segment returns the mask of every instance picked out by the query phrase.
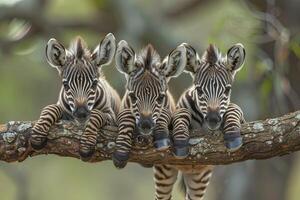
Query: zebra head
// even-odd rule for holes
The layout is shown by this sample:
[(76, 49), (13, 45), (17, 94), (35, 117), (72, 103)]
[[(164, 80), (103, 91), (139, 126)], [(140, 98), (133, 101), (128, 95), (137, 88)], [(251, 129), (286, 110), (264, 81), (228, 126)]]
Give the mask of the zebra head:
[(194, 87), (193, 97), (198, 107), (203, 115), (204, 122), (210, 130), (215, 130), (219, 128), (223, 120), (223, 116), (227, 109), (230, 101), (231, 88), (236, 72), (242, 68), (245, 58), (245, 51), (242, 44), (235, 44), (228, 50), (226, 56), (222, 56), (216, 47), (211, 44), (200, 59), (194, 48), (187, 44), (185, 44), (187, 51), (187, 61), (186, 70), (192, 74), (194, 83)]
[(71, 44), (68, 50), (55, 39), (50, 39), (46, 47), (46, 57), (49, 64), (57, 69), (62, 80), (62, 85), (59, 103), (69, 112), (73, 115), (76, 120), (83, 122), (87, 119), (96, 102), (99, 97), (98, 87), (100, 87), (98, 83), (100, 75), (99, 69), (102, 65), (106, 65), (110, 63), (115, 53), (116, 46), (113, 34), (109, 33), (99, 44), (91, 54), (84, 41), (78, 36)]
[(125, 104), (129, 107), (136, 119), (136, 126), (141, 134), (150, 134), (155, 126), (157, 121), (161, 114), (163, 108), (169, 109), (170, 104), (170, 100), (167, 94), (168, 88), (167, 84), (170, 78), (178, 76), (184, 69), (186, 62), (186, 51), (183, 45), (177, 47), (161, 62), (160, 56), (158, 54), (150, 44), (142, 50), (137, 56), (133, 49), (124, 40), (119, 42), (116, 53), (116, 64), (117, 68), (120, 72), (125, 74), (127, 81), (127, 88), (125, 96)]

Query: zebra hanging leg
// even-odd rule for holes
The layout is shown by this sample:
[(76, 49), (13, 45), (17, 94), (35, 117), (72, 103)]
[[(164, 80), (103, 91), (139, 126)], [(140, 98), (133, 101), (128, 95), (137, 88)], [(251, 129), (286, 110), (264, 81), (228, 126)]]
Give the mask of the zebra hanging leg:
[(182, 176), (185, 187), (185, 200), (200, 200), (204, 199), (204, 196), (212, 174), (212, 171), (213, 167), (211, 166), (205, 166), (200, 170), (202, 171), (194, 172), (190, 173), (190, 172), (185, 173), (183, 170), (182, 175)]
[(189, 143), (188, 145), (189, 139), (189, 135), (191, 119), (191, 114), (189, 110), (185, 108), (178, 108), (173, 114), (173, 122), (172, 120), (173, 128), (173, 135), (172, 133), (173, 141), (173, 152), (175, 157), (181, 159), (187, 157), (189, 153)]
[(108, 111), (103, 110), (93, 109), (91, 112), (90, 116), (84, 131), (80, 139), (80, 150), (79, 152), (83, 160), (87, 160), (93, 155), (97, 141), (98, 131), (104, 126), (108, 124), (110, 125), (114, 125), (116, 124), (115, 113), (110, 109), (106, 110)]
[(156, 165), (153, 167), (154, 173), (155, 193), (155, 200), (171, 200), (172, 196), (172, 192), (173, 186), (175, 183), (177, 179), (178, 171), (174, 166), (166, 165)]
[(113, 159), (114, 165), (119, 168), (124, 168), (126, 165), (129, 158), (129, 156), (128, 152), (130, 151), (132, 142), (133, 134), (135, 127), (136, 120), (132, 113), (130, 109), (124, 109), (119, 113), (117, 121), (118, 126), (119, 134), (116, 141), (116, 149), (118, 149), (118, 153), (115, 153)]
[(237, 104), (230, 103), (227, 110), (224, 115), (224, 124), (223, 128), (225, 145), (230, 151), (234, 151), (238, 149), (242, 146), (242, 138), (240, 132), (241, 127), (241, 123), (245, 123), (245, 120), (243, 116), (243, 113), (239, 106), (235, 105)]
[(43, 109), (40, 116), (39, 120), (37, 121), (32, 129), (31, 135), (31, 139), (30, 141), (33, 148), (38, 150), (43, 148), (46, 145), (47, 141), (47, 136), (51, 126), (55, 124), (62, 116), (63, 114), (63, 110), (59, 105), (53, 104), (54, 105), (49, 105), (44, 108)]
[(160, 114), (160, 116), (156, 121), (156, 126), (154, 129), (154, 147), (158, 150), (165, 150), (165, 149), (169, 148), (170, 143), (169, 136), (169, 126), (171, 122), (171, 114), (169, 109), (167, 109), (163, 108)]

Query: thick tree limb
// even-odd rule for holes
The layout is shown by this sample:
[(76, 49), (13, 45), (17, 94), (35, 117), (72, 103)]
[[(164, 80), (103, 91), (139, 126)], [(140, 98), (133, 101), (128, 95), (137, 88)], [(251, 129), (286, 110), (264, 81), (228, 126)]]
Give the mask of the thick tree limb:
[[(299, 111), (277, 118), (247, 123), (242, 126), (242, 132), (244, 143), (240, 150), (233, 153), (228, 152), (224, 146), (222, 134), (220, 133), (203, 134), (199, 130), (193, 131), (191, 141), (190, 139), (191, 149), (190, 156), (182, 160), (175, 159), (172, 155), (170, 150), (163, 152), (158, 152), (152, 148), (152, 136), (140, 137), (135, 140), (135, 145), (132, 151), (130, 161), (140, 163), (145, 165), (156, 163), (183, 164), (181, 165), (194, 164), (211, 164), (216, 165), (227, 164), (252, 159), (265, 159), (277, 156), (281, 156), (296, 151), (300, 150), (300, 111)], [(8, 162), (22, 161), (30, 156), (35, 156), (43, 154), (54, 154), (67, 157), (79, 158), (78, 147), (79, 149), (79, 139), (83, 129), (71, 122), (64, 121), (51, 128), (47, 146), (41, 151), (34, 151), (28, 144), (28, 140), (31, 128), (34, 122), (10, 122), (5, 125), (0, 125), (0, 160)], [(110, 159), (112, 153), (114, 148), (114, 142), (117, 135), (117, 127), (106, 127), (99, 132), (96, 154), (91, 158), (90, 162), (97, 162)]]

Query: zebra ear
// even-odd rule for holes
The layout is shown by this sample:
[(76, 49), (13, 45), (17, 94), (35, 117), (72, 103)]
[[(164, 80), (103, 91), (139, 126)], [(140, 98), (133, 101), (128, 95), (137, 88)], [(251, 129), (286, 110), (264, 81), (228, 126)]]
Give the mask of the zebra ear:
[(186, 63), (186, 49), (184, 45), (179, 45), (178, 47), (171, 51), (171, 52), (164, 60), (159, 69), (167, 78), (176, 77), (180, 75), (183, 71), (185, 67)]
[(137, 67), (136, 66), (134, 62), (135, 62), (135, 56), (136, 56), (134, 51), (128, 44), (125, 40), (121, 40), (118, 44), (116, 52), (115, 60), (116, 62), (116, 66), (119, 72), (129, 75), (131, 72), (135, 71)]
[(46, 57), (47, 61), (51, 66), (56, 68), (60, 71), (64, 65), (66, 61), (66, 50), (63, 45), (59, 43), (56, 39), (53, 38), (49, 40), (46, 46)]
[(194, 48), (190, 45), (186, 43), (183, 43), (183, 44), (186, 48), (186, 53), (187, 61), (185, 69), (185, 71), (192, 73), (190, 74), (195, 74), (195, 73), (197, 70), (199, 66), (199, 62), (200, 62), (199, 56)]
[(232, 72), (236, 72), (240, 70), (242, 68), (245, 58), (246, 55), (245, 50), (242, 44), (238, 43), (234, 45), (228, 50), (227, 55), (226, 62), (228, 70)]
[(95, 49), (91, 57), (96, 66), (100, 67), (98, 66), (106, 65), (110, 64), (115, 54), (116, 48), (116, 44), (114, 35), (111, 33), (110, 33), (105, 36), (105, 37)]

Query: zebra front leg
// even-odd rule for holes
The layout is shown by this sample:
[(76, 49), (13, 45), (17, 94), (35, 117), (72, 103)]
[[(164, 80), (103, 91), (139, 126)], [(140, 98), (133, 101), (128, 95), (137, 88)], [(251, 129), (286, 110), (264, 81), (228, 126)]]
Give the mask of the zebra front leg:
[(168, 109), (163, 109), (158, 119), (157, 119), (155, 127), (153, 137), (154, 135), (154, 147), (158, 150), (164, 150), (168, 148), (169, 148), (170, 144), (169, 131), (169, 126), (171, 122), (171, 115)]
[(58, 120), (62, 118), (63, 111), (61, 107), (55, 104), (53, 104), (45, 107), (42, 111), (39, 119), (32, 128), (30, 140), (29, 140), (31, 145), (33, 149), (39, 150), (43, 148), (47, 143), (47, 137), (51, 126), (55, 124)]
[(155, 200), (171, 200), (172, 196), (172, 190), (175, 183), (177, 179), (178, 171), (178, 170), (171, 166), (167, 165), (155, 165), (153, 169), (154, 171), (155, 192)]
[(85, 161), (87, 160), (94, 154), (97, 142), (97, 138), (99, 129), (104, 126), (107, 122), (113, 118), (111, 112), (105, 113), (102, 111), (95, 109), (91, 111), (90, 117), (88, 121), (84, 131), (80, 139), (80, 148), (79, 153), (81, 157), (81, 159)]
[(241, 127), (241, 123), (244, 123), (243, 113), (239, 106), (235, 105), (237, 104), (230, 103), (228, 108), (225, 114), (224, 115), (224, 124), (223, 128), (225, 145), (229, 151), (235, 151), (239, 149), (242, 145), (242, 138), (240, 132)]
[(173, 136), (172, 134), (173, 140), (173, 152), (174, 156), (180, 159), (182, 159), (188, 156), (189, 152), (189, 142), (188, 144), (189, 138), (189, 128), (191, 119), (191, 115), (188, 109), (183, 108), (179, 108), (174, 112), (173, 117), (172, 123), (173, 125)]
[(132, 142), (133, 132), (135, 128), (135, 118), (132, 114), (131, 110), (127, 109), (126, 109), (119, 113), (117, 121), (119, 133), (118, 136), (116, 140), (116, 146), (112, 158), (114, 165), (118, 168), (124, 168), (126, 165), (129, 158), (129, 154), (132, 146)]

